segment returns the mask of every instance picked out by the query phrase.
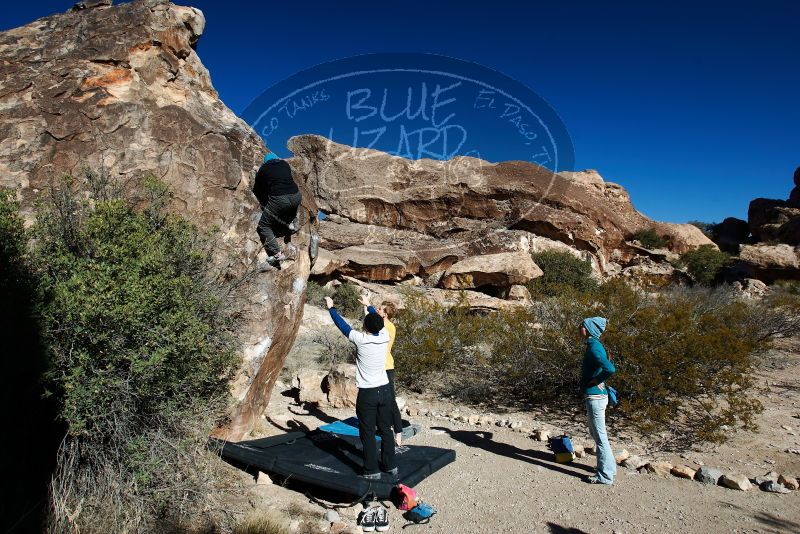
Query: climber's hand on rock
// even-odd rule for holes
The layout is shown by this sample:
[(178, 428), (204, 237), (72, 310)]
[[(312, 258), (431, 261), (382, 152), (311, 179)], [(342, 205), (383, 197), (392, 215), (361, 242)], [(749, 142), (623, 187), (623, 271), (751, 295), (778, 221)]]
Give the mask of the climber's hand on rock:
[(332, 298), (330, 297), (325, 297), (325, 299), (326, 307), (329, 309), (335, 306)]
[(360, 302), (365, 306), (370, 306), (370, 303), (368, 294), (364, 293), (366, 294), (362, 294), (361, 297)]

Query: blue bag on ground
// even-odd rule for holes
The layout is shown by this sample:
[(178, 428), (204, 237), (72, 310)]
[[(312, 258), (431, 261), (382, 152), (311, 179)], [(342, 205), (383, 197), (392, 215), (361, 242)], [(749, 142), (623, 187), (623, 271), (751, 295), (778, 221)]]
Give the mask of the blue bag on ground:
[(606, 387), (606, 388), (608, 392), (608, 401), (610, 406), (615, 407), (619, 404), (618, 400), (617, 391), (613, 387), (607, 386)]
[[(432, 516), (437, 513), (436, 508), (429, 504), (424, 502), (420, 502), (415, 506), (404, 514), (404, 518), (414, 524), (423, 524), (429, 522)], [(404, 527), (410, 525), (405, 525)]]
[(551, 437), (548, 441), (548, 447), (552, 450), (554, 454), (565, 453), (573, 453), (574, 449), (570, 437), (566, 435), (561, 435), (559, 436)]

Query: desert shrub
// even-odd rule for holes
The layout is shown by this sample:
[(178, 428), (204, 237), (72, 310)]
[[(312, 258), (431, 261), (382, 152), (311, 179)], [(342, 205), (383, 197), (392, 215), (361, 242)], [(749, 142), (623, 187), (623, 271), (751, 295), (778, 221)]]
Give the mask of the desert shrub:
[(46, 383), (68, 435), (59, 454), (59, 467), (51, 484), (51, 531), (144, 531), (158, 524), (183, 524), (203, 515), (216, 480), (205, 467), (219, 461), (205, 451), (205, 441), (228, 395), (227, 383), (237, 363), (232, 309), (233, 288), (243, 286), (223, 281), (212, 265), (213, 241), (184, 220), (165, 214), (168, 193), (163, 185), (152, 179), (142, 184), (144, 196), (88, 198), (82, 193), (97, 185), (90, 174), (89, 184), (70, 179), (56, 185), (39, 208), (32, 232), (34, 260), (43, 296), (39, 311), (49, 355)]
[(581, 292), (593, 291), (597, 286), (597, 281), (592, 275), (592, 268), (589, 259), (583, 260), (569, 253), (561, 251), (544, 251), (532, 254), (532, 259), (543, 270), (543, 276), (535, 279), (527, 285), (532, 295), (545, 296), (554, 296), (570, 290)]
[[(721, 442), (726, 438), (726, 429), (753, 429), (753, 417), (760, 409), (753, 372), (761, 356), (774, 338), (800, 333), (797, 309), (786, 303), (753, 302), (740, 299), (726, 289), (675, 289), (653, 294), (634, 289), (620, 279), (603, 284), (595, 293), (570, 293), (542, 299), (529, 308), (483, 316), (456, 309), (449, 311), (427, 302), (413, 303), (398, 316), (398, 334), (395, 352), (399, 380), (418, 389), (446, 392), (449, 385), (483, 393), (480, 401), (540, 405), (579, 406), (580, 400), (578, 385), (583, 346), (577, 330), (583, 317), (599, 315), (609, 318), (609, 327), (602, 339), (618, 372), (609, 382), (621, 392), (622, 406), (612, 412), (621, 424), (631, 425), (662, 447), (682, 448), (699, 441)], [(463, 321), (464, 328), (457, 328), (447, 319), (449, 312)]]
[(470, 396), (471, 391), (479, 387), (475, 381), (464, 382), (463, 377), (484, 376), (484, 366), (489, 362), (484, 340), (494, 324), (494, 317), (471, 314), (464, 299), (454, 306), (450, 307), (431, 301), (417, 294), (409, 293), (406, 298), (406, 307), (399, 311), (394, 321), (398, 332), (393, 348), (396, 365), (398, 381), (413, 390), (421, 391), (435, 387), (458, 390), (462, 395)]
[(677, 265), (686, 267), (689, 274), (695, 282), (701, 285), (708, 286), (712, 285), (720, 273), (731, 261), (730, 257), (727, 253), (719, 251), (713, 245), (702, 245), (696, 249), (688, 251), (681, 255)]
[(360, 302), (361, 295), (361, 291), (358, 285), (349, 282), (345, 282), (336, 287), (333, 294), (333, 298), (338, 310), (344, 315), (351, 317), (363, 317), (363, 306)]
[(314, 281), (309, 280), (306, 289), (306, 302), (319, 307), (325, 307), (325, 297), (333, 297), (333, 290), (322, 285)]
[(246, 517), (240, 522), (235, 525), (233, 529), (233, 534), (289, 534), (290, 530), (287, 524), (288, 522), (274, 513), (254, 513)]
[(633, 235), (633, 239), (637, 240), (644, 248), (651, 249), (662, 249), (667, 247), (667, 241), (660, 235), (657, 232), (653, 227), (648, 229), (645, 229), (638, 232)]

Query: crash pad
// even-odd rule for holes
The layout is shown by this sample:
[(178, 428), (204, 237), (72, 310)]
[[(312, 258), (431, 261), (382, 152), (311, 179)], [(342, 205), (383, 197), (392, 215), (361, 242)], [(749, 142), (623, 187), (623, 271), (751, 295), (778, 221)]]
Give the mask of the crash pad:
[(363, 471), (363, 457), (360, 439), (356, 436), (317, 429), (309, 432), (294, 432), (260, 439), (237, 442), (227, 442), (214, 439), (209, 443), (223, 458), (248, 471), (256, 470), (357, 497), (373, 493), (376, 498), (385, 499), (390, 497), (392, 488), (399, 483), (412, 487), (446, 465), (455, 460), (455, 451), (448, 449), (418, 445), (404, 445), (396, 448), (397, 477), (384, 473), (380, 480), (368, 480), (359, 476)]

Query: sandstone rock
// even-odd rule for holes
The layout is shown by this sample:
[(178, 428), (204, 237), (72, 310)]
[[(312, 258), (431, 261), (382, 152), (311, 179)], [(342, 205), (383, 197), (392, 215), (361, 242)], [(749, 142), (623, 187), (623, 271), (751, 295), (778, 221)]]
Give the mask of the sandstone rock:
[(440, 282), (441, 287), (448, 289), (472, 289), (484, 286), (491, 286), (501, 288), (508, 288), (513, 285), (524, 284), (535, 278), (540, 277), (543, 273), (531, 258), (530, 254), (521, 253), (505, 253), (491, 254), (467, 258), (456, 263), (446, 270)]
[(320, 248), (316, 262), (310, 272), (311, 275), (316, 276), (325, 276), (333, 274), (340, 268), (346, 264), (346, 261), (340, 258), (333, 253), (322, 248)]
[(336, 364), (327, 375), (327, 400), (329, 405), (335, 408), (354, 408), (358, 393), (355, 380), (356, 374), (356, 366), (352, 364)]
[(402, 412), (406, 406), (407, 402), (405, 398), (401, 396), (396, 396), (395, 401), (397, 405), (399, 410)]
[(625, 459), (620, 462), (622, 466), (629, 469), (636, 470), (646, 466), (648, 462), (637, 455), (632, 455)]
[(298, 401), (302, 403), (323, 404), (328, 400), (323, 388), (323, 383), (327, 375), (324, 371), (313, 370), (309, 369), (302, 369), (297, 372), (293, 382), (293, 387), (298, 390)]
[(476, 425), (480, 423), (481, 417), (480, 416), (476, 414), (471, 414), (467, 419), (468, 424), (472, 425)]
[[(558, 175), (532, 163), (514, 161), (495, 164), (469, 157), (457, 157), (450, 161), (423, 159), (412, 161), (365, 148), (356, 150), (315, 135), (293, 137), (288, 144), (298, 161), (296, 165), (311, 188), (319, 193), (319, 202), (325, 212), (336, 213), (358, 223), (412, 231), (442, 239), (451, 239), (457, 233), (461, 242), (477, 246), (496, 230), (521, 230), (546, 238), (556, 240), (607, 259), (610, 252), (639, 230), (652, 227), (655, 223), (634, 209), (625, 190), (617, 184), (605, 182), (597, 176)], [(668, 238), (674, 251), (679, 253), (701, 244), (712, 244), (698, 229), (687, 225), (665, 225), (660, 229)], [(481, 250), (484, 255), (509, 250)]]
[(258, 471), (257, 475), (256, 476), (256, 484), (259, 485), (271, 485), (274, 483), (273, 482), (270, 476), (264, 472)]
[(750, 299), (759, 299), (764, 297), (769, 290), (768, 286), (762, 281), (755, 279), (748, 278), (743, 280), (734, 282), (732, 285), (733, 289), (740, 293), (743, 296)]
[(746, 242), (750, 233), (750, 228), (747, 221), (732, 217), (728, 217), (713, 227), (713, 240), (719, 246), (721, 250), (734, 254), (738, 254), (740, 245)]
[(533, 300), (527, 287), (523, 285), (513, 285), (503, 295), (506, 300), (517, 302), (523, 305), (528, 306), (532, 304)]
[(763, 475), (756, 477), (752, 480), (756, 485), (760, 486), (767, 482), (773, 481), (777, 482), (778, 480), (779, 474), (773, 471), (770, 471)]
[(781, 474), (778, 478), (777, 482), (779, 483), (788, 489), (794, 491), (798, 490), (799, 486), (797, 478)]
[(596, 455), (596, 445), (594, 444), (589, 444), (584, 446), (584, 448), (585, 452), (589, 455)]
[(336, 510), (330, 509), (325, 511), (324, 518), (328, 523), (336, 523), (341, 521), (340, 514)]
[(601, 185), (605, 183), (604, 180), (597, 170), (593, 169), (588, 169), (581, 171), (576, 171), (572, 172), (564, 171), (559, 172), (560, 175), (567, 178), (572, 181), (584, 184)]
[[(83, 0), (77, 10), (45, 17), (20, 28), (0, 33), (2, 105), (0, 109), (0, 187), (16, 189), (24, 218), (30, 222), (38, 195), (66, 173), (78, 177), (85, 167), (132, 184), (149, 175), (157, 176), (169, 187), (172, 198), (169, 208), (205, 231), (219, 226), (219, 247), (214, 259), (224, 276), (240, 277), (253, 268), (263, 251), (255, 231), (260, 208), (251, 190), (253, 172), (261, 162), (266, 148), (256, 133), (221, 102), (195, 49), (206, 22), (201, 11), (168, 3), (128, 2), (112, 6), (105, 0)], [(242, 348), (242, 366), (231, 386), (236, 403), (225, 427), (214, 433), (219, 437), (236, 440), (248, 432), (264, 410), (298, 329), (304, 304), (303, 288), (311, 267), (308, 239), (316, 227), (316, 207), (310, 191), (300, 182), (303, 194), (302, 231), (291, 238), (301, 253), (281, 270), (257, 274), (248, 290), (250, 297), (241, 313), (245, 320), (238, 332)]]
[(406, 409), (406, 414), (410, 416), (410, 417), (414, 417), (420, 414), (420, 412), (417, 408), (409, 406), (407, 406)]
[(759, 485), (760, 489), (766, 492), (785, 494), (792, 492), (777, 481), (769, 480), (763, 482)]
[(769, 282), (779, 279), (800, 279), (800, 253), (797, 247), (786, 244), (769, 245), (763, 244), (756, 245), (743, 245), (740, 250), (740, 254), (735, 266), (750, 277)]
[(542, 429), (537, 429), (535, 430), (534, 431), (533, 436), (535, 440), (540, 441), (546, 442), (548, 441), (550, 437), (550, 433), (546, 430)]
[(694, 479), (696, 474), (696, 470), (684, 465), (674, 466), (670, 471), (671, 474), (676, 477), (681, 478), (692, 480)]
[(674, 466), (671, 463), (663, 461), (658, 461), (654, 462), (650, 462), (644, 465), (644, 470), (650, 473), (655, 474), (662, 477), (668, 477), (670, 474)]
[(680, 224), (661, 222), (655, 222), (653, 226), (659, 234), (666, 238), (668, 242), (669, 250), (678, 254), (682, 254), (690, 250), (706, 245), (718, 248), (700, 229), (693, 225), (689, 224)]
[(630, 453), (627, 449), (623, 449), (615, 455), (615, 460), (617, 464), (619, 464), (630, 457)]
[(746, 476), (732, 473), (723, 475), (719, 480), (719, 484), (727, 488), (743, 491), (751, 489), (752, 485)]
[(706, 484), (713, 485), (717, 485), (719, 481), (723, 474), (720, 470), (706, 466), (701, 466), (697, 471), (695, 475), (695, 480), (701, 483)]

